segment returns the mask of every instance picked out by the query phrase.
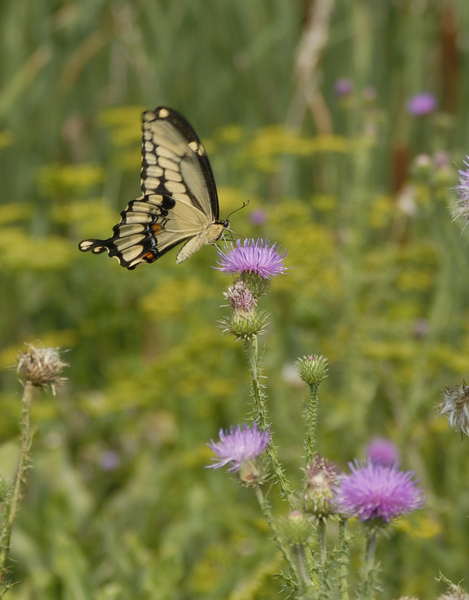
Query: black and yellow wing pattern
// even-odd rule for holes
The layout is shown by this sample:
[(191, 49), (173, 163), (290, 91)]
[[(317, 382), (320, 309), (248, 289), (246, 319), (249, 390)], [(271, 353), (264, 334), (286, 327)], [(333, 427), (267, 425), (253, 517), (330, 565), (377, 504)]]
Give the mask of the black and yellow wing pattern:
[(131, 270), (142, 263), (152, 263), (181, 242), (186, 241), (176, 258), (177, 263), (183, 262), (203, 246), (219, 239), (229, 225), (228, 221), (219, 221), (219, 210), (217, 190), (210, 164), (203, 146), (194, 130), (184, 117), (175, 111), (164, 107), (159, 107), (152, 111), (144, 112), (142, 118), (143, 125), (141, 182), (142, 196), (130, 202), (121, 215), (121, 220), (113, 229), (113, 236), (106, 240), (92, 239), (81, 241), (78, 248), (84, 252), (90, 251), (97, 254), (107, 251), (110, 256), (116, 258), (121, 266)]

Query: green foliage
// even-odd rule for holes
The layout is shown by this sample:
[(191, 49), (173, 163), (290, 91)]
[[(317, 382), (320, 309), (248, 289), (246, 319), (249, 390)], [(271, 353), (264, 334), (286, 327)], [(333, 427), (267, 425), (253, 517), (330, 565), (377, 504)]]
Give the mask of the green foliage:
[[(468, 53), (460, 35), (469, 27), (468, 3), (337, 1), (320, 64), (319, 92), (333, 128), (326, 134), (309, 106), (301, 109), (302, 88), (295, 71), (297, 52), (307, 18), (306, 5), (278, 0), (248, 2), (207, 0), (70, 3), (8, 0), (0, 5), (0, 140), (2, 195), (0, 210), (0, 301), (2, 421), (0, 457), (15, 452), (20, 414), (18, 381), (9, 367), (25, 341), (68, 348), (69, 381), (56, 398), (43, 393), (32, 407), (34, 465), (13, 536), (12, 579), (22, 583), (7, 592), (10, 598), (73, 599), (272, 598), (282, 590), (279, 559), (252, 497), (224, 474), (203, 469), (211, 460), (206, 444), (221, 428), (246, 420), (249, 380), (242, 346), (221, 333), (226, 278), (214, 270), (216, 250), (207, 247), (178, 267), (171, 253), (153, 265), (129, 273), (112, 260), (79, 253), (76, 244), (85, 237), (107, 237), (127, 202), (139, 195), (140, 112), (164, 104), (182, 112), (196, 128), (209, 153), (219, 190), (222, 218), (249, 198), (250, 206), (231, 217), (233, 231), (244, 237), (266, 237), (288, 250), (289, 273), (276, 279), (267, 303), (273, 318), (267, 334), (266, 374), (276, 443), (293, 482), (301, 482), (302, 435), (298, 435), (306, 390), (290, 370), (299, 356), (322, 353), (331, 364), (319, 407), (318, 449), (341, 466), (363, 453), (368, 439), (380, 433), (397, 442), (405, 468), (415, 470), (429, 496), (423, 516), (410, 517), (378, 548), (384, 597), (437, 596), (444, 588), (436, 580), (439, 570), (456, 583), (467, 575), (469, 495), (464, 491), (468, 473), (467, 448), (435, 414), (443, 389), (468, 377), (467, 275), (469, 268), (467, 232), (449, 216), (456, 171), (469, 150)], [(405, 112), (406, 98), (428, 88), (440, 99), (440, 112), (418, 120)], [(449, 165), (424, 172), (410, 168), (417, 153), (447, 152)], [(355, 92), (348, 98), (336, 98), (332, 87), (340, 75), (352, 79)], [(266, 222), (255, 226), (250, 217), (261, 208)], [(451, 61), (450, 43), (458, 56), (457, 64), (438, 62), (438, 56)], [(362, 92), (375, 85), (378, 97), (370, 102)], [(7, 478), (10, 462), (4, 458), (0, 470)], [(282, 516), (287, 508), (280, 502), (273, 511)]]

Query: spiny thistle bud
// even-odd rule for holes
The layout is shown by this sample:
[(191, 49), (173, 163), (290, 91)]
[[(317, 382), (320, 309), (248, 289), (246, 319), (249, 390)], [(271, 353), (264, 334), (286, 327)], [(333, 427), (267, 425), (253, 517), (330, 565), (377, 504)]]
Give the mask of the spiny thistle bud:
[(327, 377), (328, 367), (327, 359), (322, 355), (309, 355), (311, 356), (306, 356), (297, 360), (295, 364), (299, 377), (306, 383), (309, 385), (317, 385), (324, 379)]
[(304, 470), (306, 474), (306, 486), (304, 496), (304, 505), (307, 512), (314, 515), (318, 518), (325, 518), (334, 512), (331, 502), (334, 494), (334, 488), (338, 481), (338, 475), (333, 464), (319, 455), (317, 455), (313, 460), (308, 468)]
[(250, 290), (256, 300), (262, 297), (267, 295), (271, 287), (271, 280), (263, 278), (258, 274), (254, 272), (243, 272), (240, 276), (241, 279)]
[(224, 328), (224, 333), (231, 333), (238, 339), (245, 339), (264, 332), (265, 329), (268, 324), (268, 315), (264, 310), (259, 312), (253, 312), (247, 315), (237, 314), (233, 314), (231, 318), (222, 320), (221, 323)]
[(248, 316), (256, 308), (257, 302), (253, 294), (247, 285), (240, 279), (236, 279), (232, 285), (228, 287), (228, 291), (223, 295), (229, 300), (231, 309), (234, 315)]
[(49, 385), (54, 395), (56, 392), (56, 386), (67, 379), (60, 376), (62, 370), (69, 365), (61, 360), (59, 352), (57, 348), (36, 348), (30, 344), (28, 352), (20, 352), (17, 362), (17, 371), (23, 375), (26, 381), (37, 387), (44, 389)]
[(447, 417), (450, 425), (456, 431), (460, 431), (469, 437), (469, 387), (463, 381), (463, 385), (458, 387), (446, 389), (444, 395), (444, 403), (439, 405), (440, 415)]
[(290, 513), (288, 517), (280, 519), (278, 522), (278, 530), (283, 540), (287, 545), (296, 546), (306, 544), (310, 541), (311, 536), (313, 532), (313, 525), (303, 514), (295, 510)]

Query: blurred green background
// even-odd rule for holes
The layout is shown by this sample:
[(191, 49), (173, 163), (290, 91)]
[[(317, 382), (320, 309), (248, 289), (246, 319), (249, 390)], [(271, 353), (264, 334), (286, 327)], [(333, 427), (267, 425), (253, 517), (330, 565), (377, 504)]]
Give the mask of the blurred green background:
[[(232, 217), (232, 227), (240, 236), (269, 238), (288, 250), (289, 274), (276, 279), (264, 306), (273, 316), (266, 336), (266, 381), (279, 453), (296, 488), (301, 485), (302, 403), (307, 393), (291, 372), (298, 356), (322, 352), (332, 363), (320, 400), (319, 450), (343, 468), (356, 457), (363, 458), (366, 443), (378, 434), (398, 444), (404, 468), (416, 471), (428, 496), (426, 508), (404, 520), (378, 548), (384, 597), (439, 595), (445, 587), (436, 581), (440, 570), (456, 583), (469, 575), (469, 503), (467, 441), (452, 433), (436, 409), (445, 386), (460, 385), (469, 372), (469, 249), (462, 223), (451, 219), (457, 171), (469, 150), (469, 3), (465, 0), (273, 0), (75, 0), (5, 0), (0, 3), (0, 176), (3, 190), (0, 208), (1, 473), (12, 476), (18, 449), (21, 387), (11, 366), (26, 341), (67, 348), (68, 379), (56, 398), (39, 392), (34, 407), (34, 463), (13, 539), (12, 579), (22, 582), (8, 593), (12, 599), (258, 599), (278, 597), (283, 585), (274, 575), (282, 566), (253, 496), (223, 472), (204, 469), (212, 456), (206, 444), (221, 429), (248, 417), (249, 379), (242, 345), (223, 335), (218, 323), (227, 311), (222, 293), (232, 279), (213, 270), (217, 252), (208, 246), (178, 267), (173, 254), (130, 273), (112, 260), (79, 253), (77, 243), (85, 237), (108, 237), (126, 203), (139, 195), (141, 111), (165, 104), (186, 115), (207, 147), (219, 189), (221, 218), (250, 199), (250, 206)], [(426, 90), (438, 98), (438, 111), (416, 118), (405, 110), (409, 97)], [(350, 93), (338, 96), (334, 84), (345, 76), (354, 86)], [(287, 512), (273, 488), (271, 495), (278, 516)], [(358, 552), (351, 563), (355, 572), (360, 566)]]

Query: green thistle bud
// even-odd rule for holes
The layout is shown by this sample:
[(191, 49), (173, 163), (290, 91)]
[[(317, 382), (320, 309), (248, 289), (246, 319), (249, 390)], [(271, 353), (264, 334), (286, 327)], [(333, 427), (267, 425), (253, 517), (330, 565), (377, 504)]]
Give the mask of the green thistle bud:
[(67, 379), (60, 376), (62, 370), (69, 365), (61, 361), (59, 352), (57, 348), (36, 348), (30, 344), (28, 352), (20, 352), (17, 361), (17, 371), (23, 375), (26, 380), (36, 387), (43, 388), (50, 387), (55, 396), (56, 386)]
[(309, 385), (317, 385), (324, 379), (327, 377), (328, 367), (327, 359), (321, 355), (309, 355), (311, 356), (306, 356), (297, 360), (295, 364), (299, 377)]
[(304, 505), (307, 512), (319, 518), (325, 518), (334, 512), (331, 506), (331, 502), (333, 497), (333, 491), (334, 487), (338, 481), (338, 477), (334, 465), (319, 455), (317, 455), (305, 471), (306, 475), (306, 486), (304, 496)]
[(266, 462), (264, 457), (260, 457), (255, 460), (250, 460), (243, 462), (239, 470), (239, 482), (246, 487), (250, 487), (263, 484), (268, 478), (268, 471)]
[(278, 529), (281, 536), (285, 543), (292, 546), (303, 545), (309, 542), (314, 529), (312, 524), (303, 514), (298, 511), (292, 511), (287, 517), (279, 520), (278, 523)]
[(264, 332), (265, 329), (268, 324), (268, 314), (264, 311), (256, 312), (252, 311), (249, 315), (233, 314), (230, 319), (225, 319), (221, 322), (224, 329), (224, 333), (230, 333), (238, 339), (245, 339)]
[(266, 295), (270, 289), (271, 285), (271, 280), (263, 277), (257, 273), (250, 271), (246, 271), (241, 274), (239, 278), (250, 290), (256, 300)]

